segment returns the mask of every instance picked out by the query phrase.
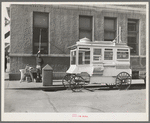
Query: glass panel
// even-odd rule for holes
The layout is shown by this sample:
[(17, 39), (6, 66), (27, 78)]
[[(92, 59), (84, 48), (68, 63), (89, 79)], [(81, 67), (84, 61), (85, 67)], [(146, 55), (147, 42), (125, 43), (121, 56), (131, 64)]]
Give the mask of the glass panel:
[(129, 53), (127, 52), (117, 52), (117, 59), (128, 59), (129, 57)]
[(134, 49), (131, 49), (131, 54), (134, 54), (132, 55), (137, 54), (138, 54), (138, 39), (139, 41), (138, 37), (139, 25), (139, 20), (129, 19), (128, 20), (128, 46), (132, 47)]
[(88, 16), (79, 16), (79, 39), (84, 38), (85, 37), (90, 39), (91, 41), (92, 39), (92, 17)]
[(132, 47), (134, 49), (131, 49), (131, 54), (136, 54), (137, 45), (136, 41), (136, 37), (128, 37), (128, 46)]
[(91, 40), (92, 40), (92, 32), (90, 31), (81, 31), (80, 29), (79, 39), (85, 38), (85, 37)]
[(79, 50), (79, 55), (78, 64), (81, 64), (79, 65), (84, 64), (90, 64), (90, 51)]
[(92, 29), (92, 18), (90, 17), (84, 16), (80, 16), (79, 19), (79, 27), (82, 29), (87, 29), (88, 30)]
[(48, 42), (48, 29), (41, 29), (41, 36), (42, 42)]
[(34, 27), (48, 28), (48, 14), (46, 13), (36, 13), (35, 11), (34, 16)]
[(132, 71), (132, 79), (139, 79), (139, 71)]
[(90, 51), (85, 51), (85, 58), (86, 60), (90, 60)]
[(128, 23), (128, 31), (136, 31), (136, 23)]
[(90, 64), (90, 61), (85, 61), (85, 64)]
[(79, 57), (78, 61), (79, 59), (78, 64), (84, 64), (81, 62), (83, 62), (82, 58), (83, 54), (79, 52)]
[(96, 61), (100, 61), (101, 59), (101, 49), (94, 49), (93, 54), (93, 60)]
[(93, 59), (95, 61), (99, 61), (99, 56), (94, 56)]
[(101, 55), (101, 49), (94, 49), (94, 55)]
[(34, 12), (33, 15), (33, 22), (34, 20), (33, 25), (33, 54), (36, 54), (38, 52), (39, 48), (40, 36), (40, 31), (41, 33), (41, 45), (40, 50), (41, 48), (41, 54), (48, 54), (48, 19), (49, 21), (48, 17), (48, 13), (36, 12)]
[(85, 64), (90, 64), (90, 51), (85, 51)]
[(104, 25), (105, 23), (104, 27), (105, 25), (105, 30), (115, 30), (115, 21), (116, 20), (112, 19), (105, 18), (105, 20)]
[(104, 56), (104, 60), (113, 60), (113, 51), (110, 51), (113, 49), (109, 50), (106, 50), (105, 48)]
[(136, 44), (136, 37), (128, 37), (128, 44)]
[(48, 28), (45, 29), (41, 28), (43, 29), (39, 28), (34, 28), (33, 31), (33, 48), (34, 46), (33, 50), (33, 54), (35, 54), (39, 51), (39, 47), (40, 35), (40, 29), (41, 31), (41, 54), (48, 54)]
[(115, 22), (116, 24), (116, 19), (114, 18), (105, 18), (104, 21), (104, 40), (107, 41), (111, 41), (115, 39), (116, 35), (116, 26)]
[(108, 40), (111, 41), (115, 39), (115, 32), (111, 32), (105, 31), (104, 36), (104, 40)]
[(76, 64), (76, 51), (72, 51), (71, 54), (71, 64), (73, 64), (71, 65)]
[(133, 48), (132, 50), (131, 48), (131, 54), (136, 54), (136, 46), (137, 48), (136, 44), (129, 44), (127, 45)]

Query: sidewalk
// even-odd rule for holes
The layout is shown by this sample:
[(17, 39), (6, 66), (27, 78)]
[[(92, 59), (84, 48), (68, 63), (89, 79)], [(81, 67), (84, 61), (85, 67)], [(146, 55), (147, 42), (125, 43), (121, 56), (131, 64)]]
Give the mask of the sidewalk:
[(10, 88), (8, 89), (14, 89), (12, 88), (16, 89), (20, 89), (18, 88), (23, 89), (48, 89), (46, 88), (53, 89), (65, 89), (62, 84), (61, 80), (53, 80), (53, 85), (51, 86), (43, 86), (43, 83), (41, 82), (42, 83), (30, 82), (25, 81), (20, 83), (20, 81), (18, 80), (14, 81), (10, 81), (9, 79), (9, 75), (10, 65), (8, 62), (6, 72), (4, 72), (4, 76), (5, 74), (4, 79), (5, 83), (4, 85), (6, 89)]
[(54, 79), (53, 84), (54, 85), (48, 86), (43, 86), (43, 85), (42, 81), (41, 83), (33, 82), (29, 82), (25, 81), (20, 83), (20, 81), (13, 81), (5, 80), (5, 88), (10, 88), (8, 89), (12, 88), (16, 88), (17, 90), (17, 88), (24, 89), (28, 89), (26, 88), (31, 89), (48, 89), (46, 88), (53, 89), (65, 89), (63, 86), (61, 81), (55, 81)]
[[(43, 90), (41, 89), (57, 90), (65, 90), (66, 88), (62, 85), (62, 81), (60, 80), (53, 80), (53, 85), (49, 86), (43, 86), (43, 85), (42, 81), (41, 83), (31, 82), (21, 82), (20, 84), (20, 81), (13, 81), (5, 80), (5, 89), (28, 89), (41, 90), (39, 89)], [(144, 84), (144, 81), (141, 79), (137, 80), (132, 80), (132, 81), (131, 85), (134, 86), (138, 86), (136, 85), (141, 86), (145, 85)], [(89, 84), (84, 87), (89, 88), (94, 88), (98, 87), (96, 88), (105, 87), (109, 87), (105, 85), (95, 84)]]
[[(62, 85), (62, 80), (53, 80), (53, 84), (50, 86), (43, 86), (43, 85), (42, 81), (41, 83), (33, 82), (29, 82), (25, 81), (20, 83), (20, 81), (19, 80), (15, 81), (10, 81), (9, 78), (9, 69), (4, 73), (5, 75), (5, 81), (4, 79), (5, 83), (5, 88), (8, 89), (42, 89), (57, 90), (63, 90), (67, 89)], [(145, 84), (143, 79), (133, 79), (131, 85), (137, 85), (141, 86), (139, 85), (143, 85)], [(87, 84), (89, 85), (84, 86), (88, 88), (97, 87), (107, 87), (107, 86), (103, 84), (104, 85), (96, 84)]]

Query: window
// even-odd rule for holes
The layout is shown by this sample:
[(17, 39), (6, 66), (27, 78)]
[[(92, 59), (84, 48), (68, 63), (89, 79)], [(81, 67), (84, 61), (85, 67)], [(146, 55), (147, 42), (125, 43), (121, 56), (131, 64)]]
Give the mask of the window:
[(116, 18), (111, 18), (105, 17), (104, 20), (104, 41), (111, 41), (115, 39), (116, 37)]
[(105, 49), (104, 54), (104, 60), (113, 60), (113, 49)]
[(134, 55), (138, 55), (138, 31), (139, 29), (138, 24), (138, 20), (128, 19), (128, 43), (127, 41), (128, 46), (132, 47), (134, 49), (131, 49), (131, 54)]
[(94, 50), (93, 53), (93, 61), (98, 62), (102, 60), (102, 58), (101, 51), (102, 53), (101, 49), (92, 49)]
[(85, 38), (85, 37), (91, 40), (92, 40), (92, 17), (90, 16), (79, 16), (79, 39)]
[(76, 51), (71, 51), (71, 63), (72, 65), (76, 64)]
[(117, 49), (117, 59), (129, 59), (129, 54), (128, 49)]
[(80, 49), (79, 47), (79, 56), (78, 63), (79, 65), (84, 64), (90, 64), (90, 49), (88, 48), (84, 49)]
[(132, 79), (139, 79), (139, 71), (132, 71)]
[(41, 52), (41, 54), (48, 54), (48, 21), (49, 23), (48, 19), (49, 21), (48, 17), (48, 13), (36, 12), (34, 12), (33, 15), (33, 54), (36, 54), (38, 51), (39, 49)]

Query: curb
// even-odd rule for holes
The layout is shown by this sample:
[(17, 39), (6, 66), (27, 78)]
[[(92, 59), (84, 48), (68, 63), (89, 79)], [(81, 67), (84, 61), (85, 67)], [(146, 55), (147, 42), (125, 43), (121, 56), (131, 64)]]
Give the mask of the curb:
[[(4, 89), (6, 90), (37, 90), (52, 91), (67, 90), (67, 88), (66, 88), (62, 85), (54, 85), (52, 86), (35, 87), (16, 87), (18, 88), (10, 87)], [(100, 91), (101, 89), (106, 90), (104, 89), (108, 90), (109, 89), (110, 90), (114, 89), (112, 90), (117, 89), (118, 90), (115, 85), (111, 86), (103, 85), (96, 85), (98, 86), (94, 85), (85, 85), (84, 88), (85, 89), (91, 88), (89, 89), (93, 88), (94, 89), (98, 88)], [(145, 89), (146, 87), (146, 85), (144, 84), (132, 84), (128, 90), (137, 89)]]

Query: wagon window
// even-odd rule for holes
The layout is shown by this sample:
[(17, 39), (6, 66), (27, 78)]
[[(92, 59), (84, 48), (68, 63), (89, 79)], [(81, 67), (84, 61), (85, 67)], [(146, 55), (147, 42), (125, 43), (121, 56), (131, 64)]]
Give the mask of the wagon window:
[(78, 63), (79, 65), (84, 64), (90, 64), (90, 49), (88, 48), (85, 50), (82, 49), (81, 51), (79, 48), (79, 54)]
[(104, 54), (104, 60), (113, 60), (113, 49), (105, 49)]
[(73, 64), (71, 65), (76, 64), (76, 51), (72, 51), (71, 54), (71, 64)]
[(117, 49), (117, 59), (128, 59), (129, 58), (129, 54), (128, 49)]
[(96, 61), (100, 61), (101, 59), (101, 49), (94, 49), (93, 54), (93, 60)]

